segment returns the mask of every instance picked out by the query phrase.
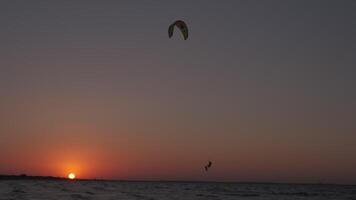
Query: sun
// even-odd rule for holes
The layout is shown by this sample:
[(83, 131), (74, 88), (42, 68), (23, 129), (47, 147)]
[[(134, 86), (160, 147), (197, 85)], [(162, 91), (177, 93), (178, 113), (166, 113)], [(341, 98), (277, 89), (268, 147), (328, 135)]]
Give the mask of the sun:
[(72, 180), (76, 178), (76, 175), (73, 173), (69, 173), (68, 176), (68, 178)]

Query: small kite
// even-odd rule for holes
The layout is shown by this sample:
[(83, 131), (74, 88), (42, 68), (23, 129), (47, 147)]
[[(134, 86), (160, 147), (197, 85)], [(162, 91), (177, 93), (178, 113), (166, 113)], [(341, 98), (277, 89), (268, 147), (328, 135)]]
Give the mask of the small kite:
[(207, 170), (208, 172), (208, 169), (212, 166), (212, 162), (210, 160), (207, 165), (204, 167), (206, 172)]
[(178, 20), (174, 22), (174, 23), (169, 26), (168, 31), (168, 35), (170, 39), (173, 35), (174, 30), (174, 26), (177, 26), (179, 28), (183, 35), (185, 41), (188, 37), (188, 28), (185, 22), (181, 20)]

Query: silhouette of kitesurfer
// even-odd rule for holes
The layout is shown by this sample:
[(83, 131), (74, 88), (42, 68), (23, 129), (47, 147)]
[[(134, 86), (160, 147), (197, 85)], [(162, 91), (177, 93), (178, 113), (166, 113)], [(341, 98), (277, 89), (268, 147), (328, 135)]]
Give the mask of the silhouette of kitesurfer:
[(208, 169), (212, 166), (212, 162), (210, 161), (208, 161), (208, 164), (204, 167), (206, 172), (207, 170), (208, 172)]

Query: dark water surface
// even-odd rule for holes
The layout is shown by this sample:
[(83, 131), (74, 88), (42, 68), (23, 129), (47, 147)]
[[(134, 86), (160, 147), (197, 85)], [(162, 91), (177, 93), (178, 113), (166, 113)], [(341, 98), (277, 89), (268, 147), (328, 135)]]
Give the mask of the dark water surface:
[(194, 182), (137, 182), (115, 181), (74, 181), (52, 180), (4, 180), (0, 182), (0, 200), (18, 199), (22, 200), (53, 199), (80, 199), (84, 200), (89, 199), (105, 200), (124, 199), (128, 200), (135, 199), (150, 200), (187, 199), (222, 199), (269, 200), (296, 199), (311, 200), (322, 199), (349, 200), (356, 199), (356, 186), (338, 185), (317, 185), (295, 184), (258, 184), (236, 183), (216, 183)]

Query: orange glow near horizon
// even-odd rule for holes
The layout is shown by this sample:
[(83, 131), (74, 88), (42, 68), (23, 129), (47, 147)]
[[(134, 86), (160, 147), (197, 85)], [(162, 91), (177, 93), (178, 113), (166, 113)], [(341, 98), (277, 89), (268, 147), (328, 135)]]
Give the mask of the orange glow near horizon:
[(77, 176), (73, 173), (69, 173), (68, 176), (69, 179), (74, 180), (76, 177)]

